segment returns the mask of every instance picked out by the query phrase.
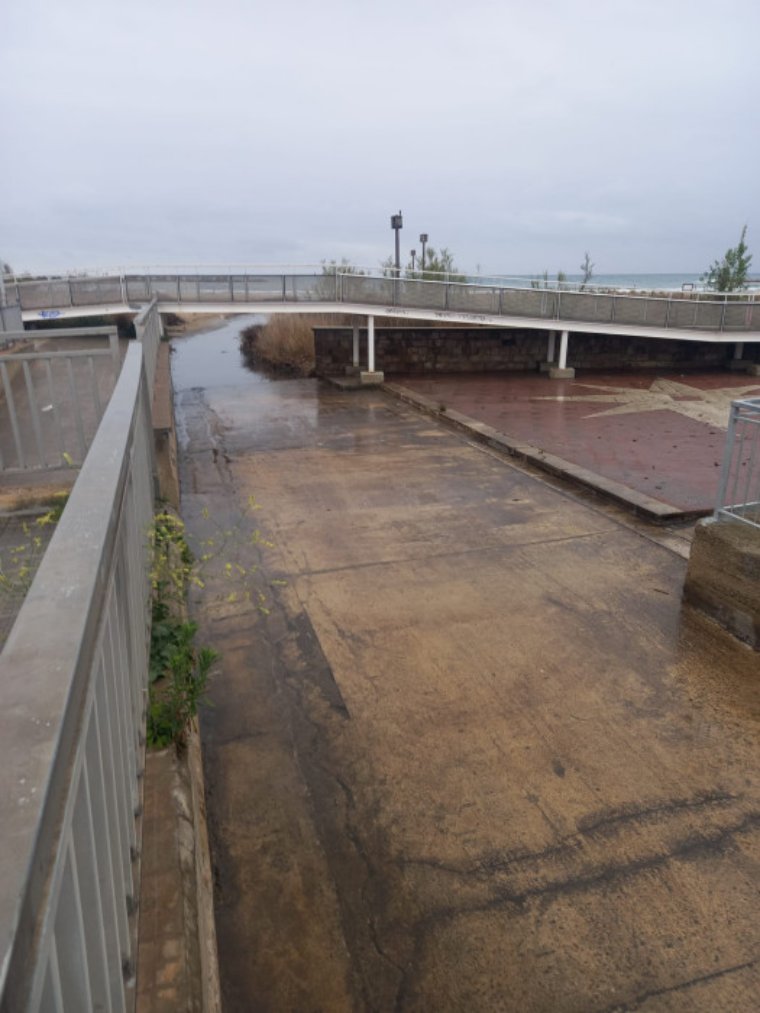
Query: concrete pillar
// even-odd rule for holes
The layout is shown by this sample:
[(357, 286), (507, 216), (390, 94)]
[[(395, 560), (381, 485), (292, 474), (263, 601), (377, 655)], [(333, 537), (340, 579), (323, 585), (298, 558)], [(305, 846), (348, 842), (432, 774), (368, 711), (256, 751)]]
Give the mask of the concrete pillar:
[(368, 316), (367, 325), (368, 368), (366, 372), (360, 372), (360, 380), (363, 385), (374, 385), (381, 384), (384, 380), (384, 376), (382, 372), (375, 370), (375, 341), (374, 316)]
[(548, 332), (547, 354), (546, 361), (542, 363), (540, 363), (539, 368), (541, 372), (548, 372), (552, 367), (554, 361), (556, 344), (556, 332), (552, 330)]
[(744, 346), (744, 342), (735, 342), (734, 349), (733, 359), (728, 361), (728, 368), (732, 371), (744, 371), (750, 364), (743, 360)]
[(347, 376), (356, 376), (360, 371), (360, 328), (358, 322), (354, 322), (352, 326), (352, 364), (346, 366), (345, 370)]
[(561, 369), (566, 369), (567, 363), (567, 355), (569, 334), (567, 330), (563, 330), (561, 334), (558, 368)]
[(561, 379), (572, 379), (575, 375), (575, 369), (567, 367), (567, 358), (569, 333), (566, 329), (561, 332), (559, 355), (557, 367), (550, 368), (549, 373), (550, 378)]

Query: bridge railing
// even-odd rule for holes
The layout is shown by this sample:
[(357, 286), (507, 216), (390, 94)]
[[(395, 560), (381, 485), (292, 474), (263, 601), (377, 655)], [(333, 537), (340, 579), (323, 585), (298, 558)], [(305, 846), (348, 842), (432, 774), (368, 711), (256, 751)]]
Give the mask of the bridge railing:
[(130, 345), (114, 391), (64, 511), (0, 657), (0, 827), (0, 1010), (7, 1011), (126, 1009), (133, 1005), (135, 952), (133, 914), (137, 892), (139, 779), (143, 764), (149, 625), (149, 533), (152, 516), (152, 438), (149, 391), (140, 343)]
[(533, 287), (527, 279), (522, 285), (495, 285), (470, 281), (422, 280), (347, 273), (338, 270), (316, 273), (141, 274), (18, 282), (11, 287), (23, 310), (45, 312), (95, 305), (113, 306), (147, 302), (155, 298), (163, 305), (220, 304), (231, 305), (331, 303), (373, 306), (377, 310), (398, 307), (575, 323), (622, 324), (644, 328), (681, 329), (721, 333), (760, 332), (760, 301), (753, 296), (716, 298), (678, 294), (671, 296), (572, 290), (565, 287)]
[(32, 340), (39, 338), (49, 341), (85, 338), (88, 344), (99, 337), (107, 338), (104, 347), (77, 349), (33, 351), (12, 351), (0, 357), (0, 471), (53, 469), (82, 464), (119, 374), (120, 358), (116, 327), (65, 329), (50, 331), (18, 331), (2, 334), (4, 340)]
[(717, 505), (715, 513), (716, 517), (731, 518), (760, 528), (760, 398), (750, 398), (732, 402), (721, 474)]

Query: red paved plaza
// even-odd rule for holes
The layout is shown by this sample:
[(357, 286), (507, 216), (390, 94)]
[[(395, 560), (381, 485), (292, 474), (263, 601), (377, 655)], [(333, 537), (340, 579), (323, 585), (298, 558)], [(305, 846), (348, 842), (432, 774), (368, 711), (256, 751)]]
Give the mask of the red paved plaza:
[(393, 381), (484, 423), (501, 432), (683, 510), (710, 509), (714, 506), (731, 400), (746, 396), (760, 396), (760, 381), (742, 374), (723, 372), (695, 373), (603, 373), (579, 371), (573, 381), (556, 381), (539, 374), (452, 374), (430, 377), (394, 376)]

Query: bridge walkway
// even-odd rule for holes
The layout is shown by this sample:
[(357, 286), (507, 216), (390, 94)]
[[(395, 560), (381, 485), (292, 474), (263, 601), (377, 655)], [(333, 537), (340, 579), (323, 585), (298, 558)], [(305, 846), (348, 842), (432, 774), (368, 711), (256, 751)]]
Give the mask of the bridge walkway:
[(658, 1009), (755, 1011), (760, 982), (760, 930), (756, 916), (756, 872), (760, 846), (760, 702), (755, 655), (680, 608), (684, 560), (608, 514), (546, 484), (373, 390), (349, 395), (308, 380), (270, 383), (251, 377), (217, 386), (187, 376), (177, 391), (184, 516), (195, 544), (221, 540), (225, 548), (194, 602), (204, 639), (223, 653), (203, 718), (209, 814), (218, 878), (216, 899), (223, 993), (228, 1009), (506, 1010), (527, 1013), (563, 1008), (599, 1013), (657, 1002)]

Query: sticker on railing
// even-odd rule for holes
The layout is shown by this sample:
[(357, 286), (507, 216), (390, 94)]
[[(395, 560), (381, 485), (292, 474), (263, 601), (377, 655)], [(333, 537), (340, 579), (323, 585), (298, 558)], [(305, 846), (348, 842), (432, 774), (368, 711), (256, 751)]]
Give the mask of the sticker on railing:
[(39, 317), (44, 318), (57, 318), (61, 316), (61, 311), (57, 310), (41, 310), (38, 314)]

